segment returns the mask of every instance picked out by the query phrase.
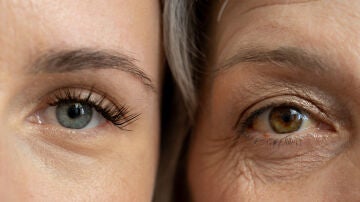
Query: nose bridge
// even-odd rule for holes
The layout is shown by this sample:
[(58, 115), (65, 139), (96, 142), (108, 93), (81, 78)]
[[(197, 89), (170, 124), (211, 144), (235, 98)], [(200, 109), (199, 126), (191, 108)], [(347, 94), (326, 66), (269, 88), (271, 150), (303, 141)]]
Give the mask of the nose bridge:
[(26, 187), (28, 187), (28, 176), (26, 170), (27, 161), (25, 163), (26, 158), (23, 151), (24, 146), (23, 142), (15, 130), (11, 129), (10, 124), (8, 124), (7, 118), (3, 115), (3, 111), (4, 106), (1, 100), (1, 94), (0, 97), (0, 201), (19, 201), (19, 197), (23, 195), (27, 192)]
[(6, 193), (6, 191), (11, 192), (11, 187), (20, 186), (15, 183), (21, 182), (21, 178), (20, 174), (23, 173), (23, 164), (21, 160), (25, 158), (22, 155), (21, 137), (18, 133), (22, 118), (19, 112), (21, 112), (21, 106), (18, 106), (18, 101), (13, 99), (19, 94), (27, 91), (20, 91), (18, 87), (22, 82), (24, 78), (21, 74), (20, 70), (24, 65), (24, 60), (20, 58), (20, 54), (11, 44), (11, 40), (7, 40), (6, 36), (2, 35), (4, 30), (3, 23), (2, 25), (4, 19), (0, 19), (0, 95), (0, 199), (3, 200)]
[(4, 102), (2, 102), (2, 96), (3, 98), (1, 91), (0, 92), (0, 175), (3, 175), (4, 171), (6, 173), (11, 166), (10, 163), (11, 162), (17, 159), (16, 156), (16, 152), (15, 148), (17, 147), (16, 138), (14, 134), (14, 131), (11, 130), (8, 119), (7, 114), (4, 114), (4, 110), (5, 106)]
[(16, 114), (9, 114), (6, 110), (10, 107), (15, 107), (10, 105), (11, 95), (10, 96), (11, 88), (11, 82), (9, 84), (10, 76), (5, 69), (7, 68), (6, 62), (0, 60), (0, 201), (19, 201), (17, 197), (21, 188), (24, 186), (19, 182), (24, 181), (24, 177), (21, 176), (22, 170), (21, 158), (18, 151), (17, 146), (18, 148), (17, 138), (15, 134), (15, 130), (12, 129), (11, 124), (11, 117), (16, 117)]
[[(0, 127), (0, 190), (7, 190), (10, 188), (6, 186), (10, 186), (13, 184), (14, 180), (14, 175), (17, 172), (15, 166), (14, 167), (17, 158), (16, 157), (16, 152), (14, 149), (15, 144), (14, 143), (12, 139), (10, 138), (8, 128), (3, 124), (1, 124)], [(0, 191), (0, 199), (2, 195), (4, 195), (3, 191)], [(0, 123), (4, 123), (1, 119)]]

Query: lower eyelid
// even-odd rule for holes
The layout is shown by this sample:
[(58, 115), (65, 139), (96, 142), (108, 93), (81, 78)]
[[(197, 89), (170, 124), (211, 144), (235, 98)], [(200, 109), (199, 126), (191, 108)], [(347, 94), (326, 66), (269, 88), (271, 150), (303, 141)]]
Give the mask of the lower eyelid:
[(118, 128), (114, 127), (111, 123), (109, 123), (106, 121), (97, 127), (95, 128), (91, 128), (87, 129), (77, 130), (61, 127), (60, 125), (56, 126), (52, 125), (54, 124), (43, 123), (33, 122), (35, 121), (31, 120), (29, 122), (29, 130), (37, 132), (36, 136), (40, 136), (40, 137), (44, 136), (43, 138), (47, 139), (51, 137), (47, 137), (52, 135), (51, 139), (57, 139), (63, 141), (86, 141), (92, 139), (96, 139), (109, 133), (119, 133)]
[(108, 135), (111, 134), (118, 134), (119, 130), (108, 123), (103, 126), (90, 130), (76, 131), (44, 124), (44, 125), (33, 124), (32, 123), (25, 125), (23, 134), (27, 134), (26, 139), (32, 142), (36, 142), (36, 150), (42, 150), (46, 147), (46, 153), (56, 150), (64, 152), (75, 153), (85, 156), (94, 157), (99, 155), (103, 152), (108, 151), (109, 146), (114, 142), (118, 141), (120, 139), (113, 139), (121, 136)]
[(312, 151), (321, 150), (325, 150), (324, 146), (335, 144), (344, 143), (344, 137), (340, 135), (335, 132), (329, 131), (322, 131), (319, 129), (310, 129), (302, 132), (297, 132), (289, 134), (285, 134), (281, 135), (264, 133), (258, 132), (252, 132), (244, 137), (242, 138), (244, 143), (249, 152), (256, 153), (257, 156), (265, 156), (272, 159), (283, 158), (287, 157), (290, 158), (296, 155), (301, 155)]
[[(257, 171), (256, 175), (263, 177), (263, 182), (267, 182), (271, 183), (276, 181), (280, 182), (297, 179), (309, 175), (327, 164), (326, 163), (337, 156), (345, 149), (348, 142), (347, 136), (335, 132), (327, 131), (318, 132), (314, 131), (308, 131), (308, 133), (300, 134), (302, 139), (300, 143), (296, 144), (286, 144), (285, 142), (279, 143), (278, 138), (274, 138), (268, 142), (264, 140), (256, 142), (254, 136), (250, 137), (242, 137), (241, 151), (251, 163), (252, 167), (251, 169)], [(274, 144), (273, 140), (277, 140), (277, 144)]]

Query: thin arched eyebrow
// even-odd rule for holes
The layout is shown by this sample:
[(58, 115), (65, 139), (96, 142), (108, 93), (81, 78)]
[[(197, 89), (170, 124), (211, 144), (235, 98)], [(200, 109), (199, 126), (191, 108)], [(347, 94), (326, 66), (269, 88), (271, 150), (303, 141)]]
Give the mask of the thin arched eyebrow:
[(222, 63), (219, 66), (216, 70), (216, 72), (220, 72), (227, 69), (231, 68), (240, 63), (266, 63), (275, 64), (276, 66), (280, 66), (292, 68), (300, 68), (314, 73), (317, 72), (324, 72), (336, 64), (332, 63), (320, 56), (307, 50), (296, 47), (279, 47), (275, 49), (268, 49), (257, 47), (252, 47), (250, 48), (244, 48), (240, 49), (237, 53), (227, 59)]
[(32, 65), (30, 69), (30, 73), (36, 74), (41, 73), (62, 73), (78, 71), (84, 70), (99, 69), (114, 69), (126, 72), (130, 74), (141, 82), (147, 88), (154, 92), (155, 92), (155, 88), (151, 79), (141, 68), (136, 65), (136, 59), (128, 55), (120, 53), (115, 51), (109, 50), (104, 50), (90, 49), (85, 49), (63, 50), (54, 50), (48, 51), (38, 57)]

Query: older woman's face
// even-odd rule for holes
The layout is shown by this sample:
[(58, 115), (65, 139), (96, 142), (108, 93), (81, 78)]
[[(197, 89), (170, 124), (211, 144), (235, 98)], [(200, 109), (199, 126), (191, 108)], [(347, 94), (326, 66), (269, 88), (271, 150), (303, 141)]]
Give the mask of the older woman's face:
[(0, 0), (0, 160), (0, 201), (81, 201), (151, 201), (157, 160), (159, 129), (159, 106), (162, 58), (160, 39), (160, 19), (159, 1), (141, 0), (73, 1), (69, 0), (55, 1), (46, 0), (38, 1), (12, 1)]
[(353, 201), (360, 199), (360, 46), (360, 1), (290, 1), (286, 0), (250, 1), (229, 0), (221, 17), (217, 15), (222, 5), (216, 5), (210, 30), (210, 49), (207, 69), (211, 71), (203, 86), (201, 109), (191, 143), (189, 155), (188, 179), (192, 196), (195, 201)]

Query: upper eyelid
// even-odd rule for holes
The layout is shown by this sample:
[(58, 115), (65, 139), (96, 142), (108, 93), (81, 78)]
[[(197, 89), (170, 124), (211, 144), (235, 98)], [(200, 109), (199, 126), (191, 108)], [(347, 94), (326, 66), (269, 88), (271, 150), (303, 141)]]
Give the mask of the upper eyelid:
[(310, 103), (317, 107), (321, 112), (321, 113), (325, 114), (330, 118), (336, 120), (339, 116), (339, 112), (345, 113), (342, 106), (339, 110), (339, 105), (336, 101), (334, 97), (314, 87), (286, 80), (273, 80), (274, 78), (269, 79), (260, 77), (260, 79), (247, 85), (244, 85), (239, 88), (239, 95), (238, 100), (242, 100), (241, 105), (235, 104), (237, 106), (243, 109), (240, 116), (246, 111), (255, 105), (265, 100), (272, 99), (277, 97), (286, 96), (293, 96), (296, 98), (298, 98)]
[[(58, 88), (54, 90), (48, 92), (39, 98), (39, 101), (52, 99), (55, 98), (51, 96), (56, 96), (56, 93), (61, 93), (59, 92), (66, 90), (70, 90), (74, 92), (77, 91), (80, 91), (76, 93), (79, 94), (85, 92), (84, 93), (88, 95), (95, 96), (103, 97), (110, 102), (117, 106), (121, 105), (116, 101), (117, 100), (107, 93), (97, 90), (97, 88), (93, 86), (89, 88), (83, 87), (76, 87), (74, 86), (70, 87), (64, 87)], [(82, 91), (84, 91), (83, 92), (79, 92)]]
[[(60, 101), (60, 100), (64, 100), (69, 101), (69, 99), (76, 99), (73, 101), (82, 101), (91, 103), (94, 107), (109, 107), (114, 108), (112, 107), (120, 108), (125, 105), (117, 102), (110, 96), (107, 94), (103, 92), (98, 91), (95, 87), (92, 87), (88, 89), (84, 88), (79, 88), (69, 87), (67, 88), (59, 88), (53, 91), (52, 90), (50, 94), (47, 94), (46, 100), (47, 104), (53, 105)], [(66, 93), (62, 95), (58, 95), (61, 93)], [(67, 95), (67, 93), (72, 93), (71, 95)], [(84, 95), (83, 97), (80, 95)]]
[[(75, 100), (82, 100), (88, 102), (92, 102), (95, 97), (99, 97), (101, 99), (100, 102), (101, 104), (106, 98), (106, 94), (101, 94), (95, 93), (93, 89), (89, 90), (85, 90), (88, 92), (84, 92), (84, 89), (62, 88), (61, 88), (51, 94), (50, 96), (56, 100), (59, 100), (70, 99), (70, 101)], [(59, 94), (61, 93), (62, 95)]]
[[(253, 66), (252, 68), (248, 68), (244, 73), (249, 75), (248, 78), (252, 78), (255, 74), (257, 79), (247, 80), (247, 79), (236, 82), (236, 90), (234, 106), (239, 109), (243, 109), (251, 104), (261, 99), (268, 97), (286, 94), (292, 94), (300, 96), (312, 102), (324, 113), (330, 118), (336, 121), (337, 127), (346, 128), (350, 129), (354, 127), (354, 121), (350, 106), (351, 103), (346, 99), (344, 99), (344, 96), (352, 96), (346, 93), (346, 89), (341, 85), (339, 89), (328, 83), (334, 81), (328, 80), (329, 77), (319, 77), (317, 74), (316, 77), (305, 74), (294, 74), (294, 71), (270, 71), (269, 69), (257, 66)], [(234, 69), (230, 72), (226, 73), (223, 77), (230, 77), (231, 74), (236, 75), (235, 73), (240, 71)], [(238, 115), (234, 111), (233, 115), (236, 119)], [(237, 101), (241, 99), (241, 103)]]

